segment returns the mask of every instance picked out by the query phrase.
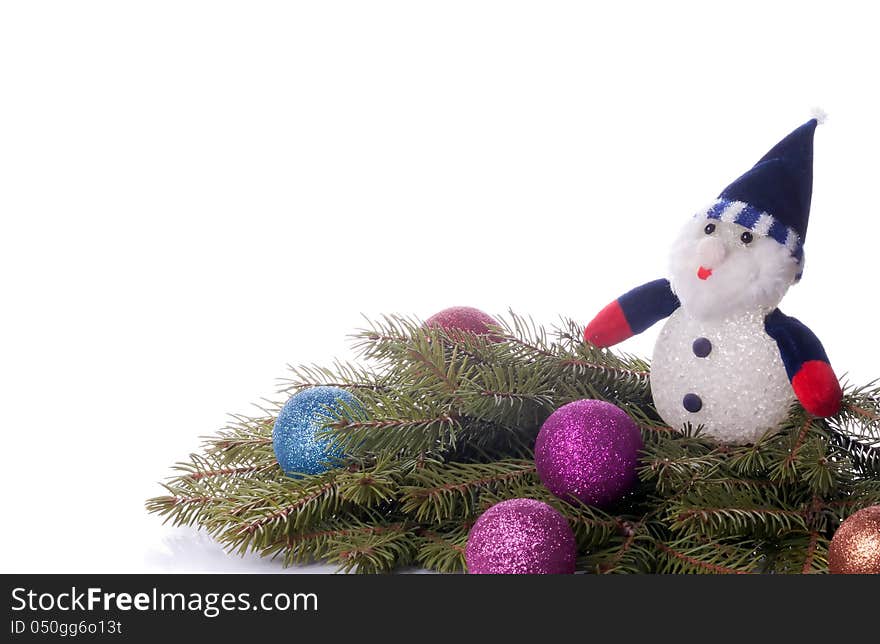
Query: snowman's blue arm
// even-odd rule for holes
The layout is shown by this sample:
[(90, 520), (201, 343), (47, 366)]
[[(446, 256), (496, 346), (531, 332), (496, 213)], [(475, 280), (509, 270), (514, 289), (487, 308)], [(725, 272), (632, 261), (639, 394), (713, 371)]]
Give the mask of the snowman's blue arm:
[(669, 281), (665, 279), (658, 279), (631, 290), (606, 306), (587, 326), (584, 332), (585, 341), (599, 347), (609, 347), (645, 330), (657, 322), (671, 315), (680, 305), (679, 299), (672, 291)]
[(765, 318), (765, 332), (776, 341), (782, 360), (796, 396), (807, 411), (819, 417), (826, 417), (836, 414), (840, 408), (842, 393), (839, 382), (832, 368), (823, 346), (815, 334), (805, 325), (795, 318), (785, 315), (777, 309)]

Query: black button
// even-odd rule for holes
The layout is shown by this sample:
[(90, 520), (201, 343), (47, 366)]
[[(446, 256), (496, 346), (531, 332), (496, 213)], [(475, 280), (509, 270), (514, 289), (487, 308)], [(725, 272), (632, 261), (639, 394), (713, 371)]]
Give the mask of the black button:
[(712, 350), (712, 345), (709, 339), (703, 337), (695, 339), (692, 346), (693, 352), (697, 357), (704, 358), (708, 356)]
[(683, 405), (686, 410), (691, 413), (695, 413), (699, 411), (702, 407), (702, 402), (699, 396), (693, 393), (689, 393), (684, 396), (683, 401)]

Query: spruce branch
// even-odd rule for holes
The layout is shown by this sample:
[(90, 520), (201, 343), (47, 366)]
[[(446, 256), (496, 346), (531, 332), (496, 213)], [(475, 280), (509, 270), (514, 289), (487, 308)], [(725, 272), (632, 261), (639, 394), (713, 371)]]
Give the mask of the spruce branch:
[(880, 440), (870, 443), (868, 439), (862, 440), (846, 434), (839, 430), (832, 430), (830, 436), (831, 444), (840, 449), (845, 456), (847, 456), (860, 475), (867, 477), (880, 478)]
[(188, 462), (179, 462), (171, 468), (180, 473), (177, 478), (185, 478), (195, 481), (212, 478), (237, 477), (249, 477), (276, 474), (280, 474), (280, 469), (275, 459), (267, 457), (259, 460), (251, 459), (251, 464), (232, 467), (226, 466), (223, 460), (214, 457), (193, 453)]
[(815, 564), (818, 560), (817, 553), (819, 542), (821, 536), (818, 530), (814, 529), (810, 531), (808, 543), (805, 551), (804, 562), (800, 572), (803, 574), (807, 574), (814, 571)]
[(736, 491), (723, 497), (718, 497), (703, 490), (699, 492), (691, 492), (673, 500), (667, 507), (671, 530), (705, 536), (727, 537), (752, 535), (761, 537), (784, 534), (796, 529), (807, 530), (804, 514), (801, 508), (789, 506), (770, 491), (757, 494), (749, 490)]
[(650, 572), (655, 567), (654, 539), (643, 522), (618, 521), (618, 532), (611, 536), (599, 546), (591, 548), (579, 563), (582, 568), (600, 574), (634, 574)]
[(357, 395), (360, 390), (389, 392), (397, 384), (398, 379), (393, 372), (379, 373), (371, 369), (347, 362), (336, 360), (331, 368), (318, 365), (288, 365), (291, 376), (281, 380), (282, 386), (279, 393), (291, 395), (303, 389), (319, 386), (330, 386), (345, 389)]
[[(320, 475), (286, 478), (275, 460), (271, 434), (278, 408), (270, 402), (254, 417), (236, 416), (187, 460), (175, 465), (161, 495), (147, 501), (147, 509), (171, 523), (203, 528), (233, 553), (252, 552), (277, 559), (284, 565), (322, 560), (356, 572), (386, 572), (413, 564), (444, 572), (462, 571), (468, 532), (480, 513), (495, 503), (513, 498), (531, 498), (550, 504), (565, 516), (575, 533), (579, 549), (578, 570), (603, 573), (674, 572), (701, 573), (826, 572), (828, 541), (839, 524), (857, 510), (880, 503), (880, 387), (877, 382), (861, 387), (846, 386), (841, 413), (829, 419), (814, 419), (795, 404), (780, 429), (747, 446), (720, 446), (693, 427), (671, 428), (660, 419), (650, 397), (648, 362), (583, 343), (581, 326), (566, 319), (550, 334), (531, 319), (510, 313), (488, 337), (429, 328), (415, 318), (388, 315), (354, 336), (362, 362), (292, 367), (281, 392), (290, 394), (310, 386), (333, 385), (354, 392), (358, 403), (325, 409), (322, 434), (344, 448), (343, 465)], [(623, 408), (641, 428), (644, 445), (637, 489), (605, 511), (556, 498), (541, 484), (533, 464), (533, 441), (547, 416), (563, 404), (583, 397), (605, 400)]]
[(528, 360), (540, 356), (555, 357), (555, 346), (550, 342), (548, 334), (545, 329), (536, 323), (532, 317), (517, 314), (509, 309), (507, 317), (500, 319), (503, 340), (511, 347), (514, 354), (519, 357), (525, 356)]
[(355, 572), (364, 574), (386, 573), (416, 563), (417, 547), (408, 530), (404, 527), (385, 529), (381, 531), (365, 531), (349, 534), (344, 537), (330, 537), (325, 558), (329, 563), (337, 563), (343, 572)]
[(345, 549), (352, 543), (356, 543), (366, 536), (409, 529), (409, 524), (405, 522), (384, 522), (373, 517), (371, 523), (364, 522), (363, 517), (352, 514), (344, 514), (322, 523), (311, 530), (286, 534), (258, 551), (261, 556), (281, 560), (284, 566), (315, 562), (324, 559), (341, 543)]
[(485, 491), (501, 494), (517, 487), (525, 480), (536, 479), (534, 462), (519, 460), (499, 460), (489, 464), (471, 463), (452, 463), (432, 462), (411, 473), (406, 484), (401, 487), (402, 501), (402, 511), (414, 517), (416, 521), (440, 524), (455, 518), (467, 518), (472, 516), (478, 506), (479, 495)]
[(204, 447), (205, 455), (214, 459), (219, 463), (231, 466), (237, 465), (244, 466), (261, 463), (267, 463), (274, 459), (271, 435), (275, 417), (274, 413), (259, 417), (249, 417), (241, 415), (233, 415), (229, 424), (214, 436), (205, 437)]
[(416, 557), (418, 564), (430, 570), (447, 573), (466, 571), (465, 552), (468, 536), (472, 523), (467, 521), (463, 523), (456, 522), (426, 529), (421, 529), (418, 534), (419, 540), (419, 545)]
[(821, 530), (815, 528), (805, 532), (794, 532), (770, 546), (772, 550), (772, 572), (786, 574), (814, 574), (827, 572), (827, 558), (830, 541)]
[(454, 447), (462, 425), (462, 416), (448, 405), (432, 403), (425, 404), (415, 400), (375, 393), (373, 397), (360, 399), (364, 409), (360, 417), (346, 416), (347, 409), (342, 405), (335, 418), (326, 425), (327, 435), (347, 453), (354, 455), (363, 455), (374, 453), (399, 454), (403, 456), (414, 456), (426, 453), (441, 453)]
[(750, 540), (733, 541), (727, 540), (712, 541), (704, 539), (687, 537), (667, 543), (658, 540), (655, 544), (660, 554), (658, 572), (665, 573), (720, 574), (754, 574), (762, 561), (756, 555), (759, 551), (759, 544)]

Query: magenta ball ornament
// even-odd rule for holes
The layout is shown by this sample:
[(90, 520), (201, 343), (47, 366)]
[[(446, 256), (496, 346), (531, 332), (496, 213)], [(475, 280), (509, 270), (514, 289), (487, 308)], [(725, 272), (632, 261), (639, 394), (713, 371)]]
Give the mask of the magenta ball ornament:
[(432, 328), (440, 328), (448, 332), (460, 331), (477, 335), (491, 335), (493, 340), (499, 340), (492, 332), (492, 327), (500, 327), (500, 323), (491, 316), (473, 307), (461, 306), (454, 306), (435, 313), (425, 321), (425, 326)]
[(573, 532), (564, 516), (549, 505), (532, 499), (518, 498), (497, 503), (480, 516), (470, 530), (465, 553), (468, 574), (571, 574), (575, 571), (576, 544)]
[(569, 403), (554, 411), (542, 425), (535, 444), (535, 465), (541, 481), (553, 494), (566, 501), (576, 500), (589, 505), (601, 508), (614, 504), (636, 485), (638, 459), (643, 443), (638, 426), (623, 410), (608, 402), (585, 399)]

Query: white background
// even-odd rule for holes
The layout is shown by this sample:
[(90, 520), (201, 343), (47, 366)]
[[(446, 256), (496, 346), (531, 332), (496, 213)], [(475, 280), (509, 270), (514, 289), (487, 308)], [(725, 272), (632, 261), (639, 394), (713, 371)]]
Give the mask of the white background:
[[(787, 296), (783, 309), (807, 322), (822, 339), (835, 367), (860, 383), (880, 375), (876, 331), (880, 148), (877, 20), (860, 5), (842, 2), (630, 3), (540, 2), (152, 2), (5, 2), (0, 9), (0, 280), (0, 418), (2, 459), (0, 571), (276, 570), (274, 564), (230, 557), (189, 530), (171, 530), (143, 511), (144, 498), (162, 493), (156, 482), (232, 413), (273, 394), (288, 362), (328, 362), (349, 355), (346, 335), (362, 324), (360, 313), (407, 312), (422, 316), (461, 303), (499, 314), (510, 307), (548, 325), (564, 314), (584, 322), (622, 291), (664, 274), (667, 247), (680, 224), (820, 106), (830, 117), (816, 133), (815, 187), (804, 280)], [(656, 329), (623, 346), (649, 356)]]

